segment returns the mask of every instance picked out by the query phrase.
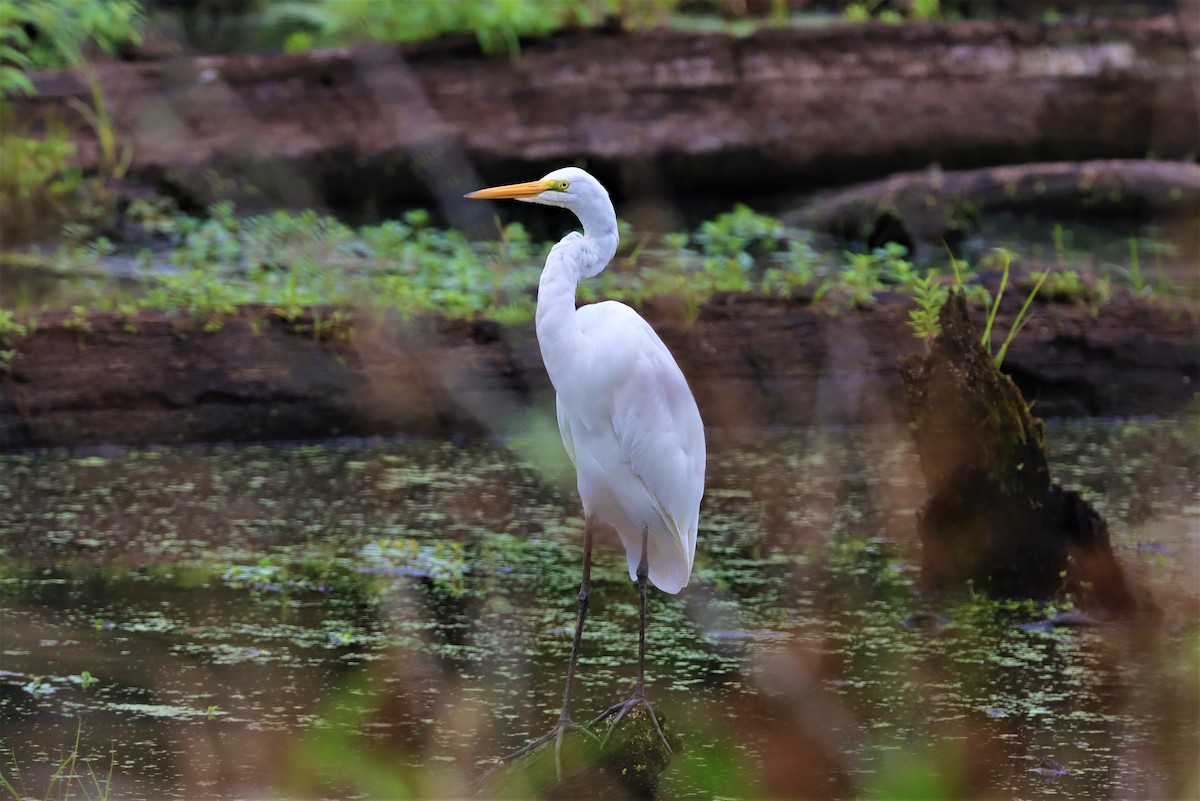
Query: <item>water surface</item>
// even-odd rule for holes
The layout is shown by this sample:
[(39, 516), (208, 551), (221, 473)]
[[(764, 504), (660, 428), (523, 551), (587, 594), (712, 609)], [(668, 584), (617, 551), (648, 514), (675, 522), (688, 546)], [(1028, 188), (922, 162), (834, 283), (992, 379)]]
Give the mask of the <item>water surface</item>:
[[(72, 797), (100, 797), (111, 767), (111, 798), (360, 797), (453, 796), (500, 755), (548, 729), (557, 714), (578, 581), (580, 518), (568, 466), (553, 442), (536, 448), (478, 442), (370, 441), (319, 445), (38, 453), (0, 456), (0, 771), (21, 791), (40, 798), (65, 755), (79, 755)], [(905, 431), (891, 428), (781, 432), (714, 441), (693, 583), (678, 597), (652, 592), (648, 639), (650, 696), (686, 745), (662, 780), (663, 798), (784, 796), (1097, 798), (1179, 797), (1195, 790), (1200, 676), (1197, 635), (1200, 480), (1195, 434), (1173, 422), (1052, 425), (1049, 438), (1056, 478), (1085, 492), (1110, 521), (1121, 561), (1166, 611), (1162, 623), (1071, 629), (1034, 625), (1057, 611), (1042, 605), (963, 597), (934, 603), (916, 595), (914, 512), (923, 499), (923, 482)], [(636, 595), (614, 540), (599, 548), (576, 702), (578, 720), (592, 716), (631, 690), (636, 652)]]

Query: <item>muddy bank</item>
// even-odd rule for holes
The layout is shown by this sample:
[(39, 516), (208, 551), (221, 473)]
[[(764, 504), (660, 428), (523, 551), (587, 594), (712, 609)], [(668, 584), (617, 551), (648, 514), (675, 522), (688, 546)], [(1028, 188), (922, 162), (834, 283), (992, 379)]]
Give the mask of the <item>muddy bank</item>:
[[(1188, 39), (1174, 14), (1141, 21), (999, 22), (836, 25), (817, 28), (762, 29), (752, 35), (590, 32), (523, 43), (520, 60), (482, 56), (471, 38), (449, 39), (417, 46), (351, 48), (292, 55), (207, 57), (102, 65), (97, 69), (119, 136), (132, 144), (132, 175), (202, 204), (214, 196), (210, 170), (240, 178), (218, 190), (264, 205), (363, 207), (378, 202), (439, 202), (458, 225), (488, 212), (463, 206), (459, 197), (485, 180), (526, 179), (547, 167), (583, 161), (621, 198), (676, 203), (693, 195), (736, 197), (800, 191), (939, 164), (948, 169), (1059, 159), (1159, 157), (1194, 159), (1199, 114)], [(35, 131), (53, 117), (66, 123), (86, 170), (101, 162), (95, 134), (67, 101), (91, 102), (83, 76), (60, 70), (36, 75), (38, 96), (14, 99), (14, 120)]]
[[(531, 325), (504, 328), (489, 321), (363, 320), (334, 338), (313, 339), (311, 320), (284, 321), (262, 309), (248, 308), (210, 334), (194, 321), (146, 312), (134, 319), (96, 312), (81, 321), (70, 313), (43, 315), (35, 332), (17, 343), (9, 372), (0, 379), (0, 448), (261, 440), (403, 434), (449, 436), (508, 432), (531, 408), (552, 416), (553, 401)], [(831, 315), (799, 302), (734, 296), (707, 303), (694, 323), (685, 322), (683, 306), (660, 300), (643, 308), (686, 372), (708, 427), (727, 429), (818, 424), (899, 422), (907, 419), (897, 360), (922, 349), (905, 325), (908, 302), (885, 300), (873, 309)], [(1200, 386), (1200, 341), (1195, 310), (1117, 301), (1094, 314), (1084, 306), (1040, 303), (1003, 365), (1041, 417), (1170, 415), (1185, 410)], [(1019, 300), (1012, 298), (996, 328), (1000, 340)]]

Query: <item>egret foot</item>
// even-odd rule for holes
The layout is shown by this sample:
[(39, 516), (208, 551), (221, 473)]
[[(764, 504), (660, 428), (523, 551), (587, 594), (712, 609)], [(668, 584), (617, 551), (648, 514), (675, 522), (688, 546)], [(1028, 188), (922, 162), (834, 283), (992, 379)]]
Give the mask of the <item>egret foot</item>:
[(614, 704), (590, 723), (588, 728), (594, 728), (606, 719), (615, 715), (610, 723), (601, 743), (602, 747), (606, 747), (613, 733), (627, 713), (639, 706), (643, 706), (668, 755), (674, 752), (661, 727), (652, 706), (646, 697), (643, 689), (639, 687), (630, 698), (625, 701)]
[(556, 776), (561, 780), (562, 776), (561, 754), (563, 738), (567, 731), (576, 731), (589, 738), (598, 745), (602, 747), (603, 743), (600, 738), (586, 727), (576, 724), (568, 717), (564, 715), (548, 733), (531, 742), (514, 752), (501, 758), (500, 762), (510, 762), (533, 752), (552, 739), (556, 742), (554, 748)]

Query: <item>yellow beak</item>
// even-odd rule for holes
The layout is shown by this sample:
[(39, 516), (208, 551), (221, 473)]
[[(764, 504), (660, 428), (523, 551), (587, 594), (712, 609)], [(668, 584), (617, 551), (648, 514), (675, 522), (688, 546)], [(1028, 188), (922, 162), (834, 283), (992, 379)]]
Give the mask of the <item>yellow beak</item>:
[(464, 197), (474, 199), (515, 199), (535, 197), (551, 188), (550, 182), (542, 180), (487, 188), (466, 194)]

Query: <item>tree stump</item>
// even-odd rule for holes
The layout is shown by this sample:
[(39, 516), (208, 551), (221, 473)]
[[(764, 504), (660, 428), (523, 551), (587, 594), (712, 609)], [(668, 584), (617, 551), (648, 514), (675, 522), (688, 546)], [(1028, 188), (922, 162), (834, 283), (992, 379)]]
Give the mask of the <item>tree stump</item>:
[[(632, 800), (649, 801), (656, 798), (660, 776), (669, 764), (672, 753), (667, 751), (650, 718), (642, 707), (636, 707), (623, 718), (608, 744), (603, 748), (578, 733), (570, 732), (564, 737), (561, 754), (562, 776), (557, 776), (554, 744), (551, 740), (518, 760), (498, 765), (476, 783), (476, 795), (487, 798)], [(664, 724), (663, 730), (675, 754), (681, 750), (681, 741)], [(605, 722), (591, 729), (602, 739), (609, 725)]]
[(1070, 592), (1080, 605), (1116, 616), (1154, 607), (1149, 598), (1134, 595), (1113, 553), (1106, 524), (1086, 500), (1052, 482), (1045, 450), (1042, 422), (1032, 416), (1016, 385), (1000, 371), (981, 343), (979, 331), (970, 323), (962, 294), (954, 292), (940, 312), (941, 330), (928, 355), (911, 357), (901, 363), (902, 378), (910, 404), (914, 437), (930, 496), (917, 518), (923, 548), (922, 577), (925, 587), (934, 592), (969, 587), (993, 597), (1055, 598)]

